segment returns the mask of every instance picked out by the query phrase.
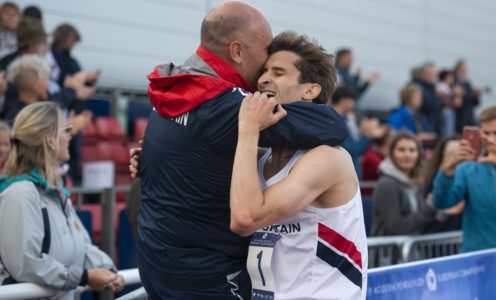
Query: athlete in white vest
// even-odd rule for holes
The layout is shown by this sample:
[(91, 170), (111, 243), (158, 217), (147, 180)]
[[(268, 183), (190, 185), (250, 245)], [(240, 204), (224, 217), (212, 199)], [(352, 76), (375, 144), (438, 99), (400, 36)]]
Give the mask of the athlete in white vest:
[(315, 42), (292, 33), (283, 33), (275, 38), (269, 50), (270, 55), (259, 81), (259, 93), (245, 97), (239, 115), (238, 141), (231, 185), (231, 230), (245, 236), (253, 234), (247, 264), (253, 287), (253, 299), (365, 299), (367, 282), (367, 250), (365, 229), (358, 181), (350, 155), (340, 147), (321, 146), (305, 150), (282, 148), (273, 148), (263, 155), (257, 166), (257, 159), (259, 132), (280, 120), (284, 122), (285, 111), (278, 105), (277, 112), (273, 112), (276, 105), (300, 100), (327, 103), (334, 88), (336, 74), (331, 55)]

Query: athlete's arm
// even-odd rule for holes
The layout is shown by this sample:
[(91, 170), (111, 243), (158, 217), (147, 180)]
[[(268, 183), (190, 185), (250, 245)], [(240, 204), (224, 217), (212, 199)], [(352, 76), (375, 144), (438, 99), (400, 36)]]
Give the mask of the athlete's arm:
[(312, 150), (299, 160), (291, 172), (285, 179), (263, 192), (260, 186), (257, 169), (257, 145), (260, 133), (259, 132), (263, 127), (264, 118), (271, 115), (275, 102), (271, 104), (270, 101), (257, 99), (254, 97), (243, 102), (239, 117), (238, 142), (236, 150), (231, 187), (230, 207), (231, 211), (231, 230), (241, 235), (248, 235), (264, 225), (273, 223), (289, 217), (295, 214), (311, 203), (320, 195), (330, 188), (335, 182), (326, 175), (330, 174), (335, 156), (331, 154), (337, 150), (326, 146), (322, 146)]

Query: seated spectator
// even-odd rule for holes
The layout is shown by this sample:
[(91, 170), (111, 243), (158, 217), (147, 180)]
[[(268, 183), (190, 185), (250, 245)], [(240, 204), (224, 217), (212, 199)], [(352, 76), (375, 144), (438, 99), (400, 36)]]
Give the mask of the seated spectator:
[(9, 2), (4, 2), (0, 7), (0, 58), (4, 57), (4, 56), (14, 52), (17, 48), (16, 29), (19, 23), (20, 19), (20, 12), (19, 8), (15, 3)]
[[(22, 108), (28, 104), (48, 99), (48, 82), (49, 66), (47, 61), (43, 58), (37, 55), (24, 55), (14, 61), (9, 65), (9, 69), (7, 71), (7, 81), (17, 87), (19, 97), (15, 99), (9, 99), (4, 108), (4, 119), (11, 121)], [(13, 117), (5, 117), (10, 114)]]
[(0, 173), (2, 173), (4, 168), (5, 164), (6, 161), (11, 149), (10, 134), (10, 127), (5, 122), (1, 121), (0, 122)]
[(111, 258), (92, 244), (88, 233), (77, 216), (71, 204), (69, 193), (64, 187), (61, 179), (55, 171), (59, 164), (68, 159), (68, 144), (71, 137), (70, 126), (64, 124), (61, 111), (56, 104), (49, 102), (40, 102), (26, 106), (19, 114), (14, 123), (12, 131), (13, 147), (6, 163), (5, 172), (7, 176), (0, 179), (0, 256), (2, 264), (0, 268), (0, 281), (4, 284), (19, 282), (29, 282), (57, 290), (56, 299), (74, 299), (76, 287), (88, 285), (97, 291), (107, 288), (117, 291), (123, 287), (123, 278), (116, 273)]
[(365, 117), (361, 119), (359, 128), (353, 109), (354, 110), (356, 102), (356, 95), (349, 89), (345, 87), (338, 87), (332, 95), (330, 106), (346, 120), (349, 133), (348, 136), (342, 145), (348, 152), (351, 156), (354, 164), (355, 170), (359, 179), (361, 178), (361, 168), (359, 160), (367, 148), (371, 139), (381, 136), (385, 132), (385, 127), (380, 124), (379, 120), (374, 118), (370, 119)]
[(463, 222), (462, 226), (463, 236), (462, 252), (472, 251), (491, 248), (496, 248), (496, 187), (495, 183), (496, 151), (496, 106), (492, 105), (480, 112), (479, 118), (483, 143), (486, 148), (487, 156), (474, 161), (475, 153), (467, 140), (462, 140), (458, 148), (443, 163), (434, 180), (433, 195), (433, 202), (436, 207), (441, 208), (451, 207), (464, 200), (465, 204), (463, 212)]
[(415, 84), (409, 84), (400, 90), (400, 96), (402, 107), (392, 112), (389, 118), (389, 125), (396, 130), (406, 130), (416, 135), (424, 143), (433, 143), (437, 137), (435, 133), (431, 132), (426, 118), (419, 112), (422, 105), (422, 91), (421, 87)]
[(422, 189), (423, 177), (422, 147), (420, 141), (413, 135), (407, 132), (402, 131), (397, 133), (392, 140), (389, 152), (389, 157), (382, 162), (379, 167), (381, 175), (377, 185), (373, 194), (374, 204), (374, 212), (372, 228), (372, 236), (400, 235), (421, 234), (435, 219), (436, 211), (428, 205), (423, 197)]
[(14, 61), (9, 67), (7, 73), (8, 81), (18, 88), (18, 99), (8, 99), (5, 104), (1, 118), (11, 124), (13, 123), (15, 117), (19, 111), (29, 104), (48, 99), (48, 86), (49, 66), (47, 61), (38, 55), (24, 55)]
[[(382, 161), (388, 156), (388, 153), (393, 134), (392, 130), (389, 126), (385, 126), (384, 133), (379, 137), (372, 140), (372, 142), (363, 155), (361, 160), (362, 176), (362, 181), (374, 181), (378, 180), (379, 176), (379, 166)], [(361, 188), (362, 196), (368, 196), (372, 195), (373, 189), (371, 188)]]

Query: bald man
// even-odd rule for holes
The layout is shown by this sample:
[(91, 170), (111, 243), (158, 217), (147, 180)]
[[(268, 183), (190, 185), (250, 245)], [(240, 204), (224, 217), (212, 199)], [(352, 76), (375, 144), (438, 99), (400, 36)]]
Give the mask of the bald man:
[[(229, 189), (237, 138), (237, 118), (241, 102), (248, 92), (253, 90), (267, 56), (267, 49), (272, 39), (271, 27), (263, 14), (253, 7), (241, 2), (231, 1), (217, 6), (203, 20), (201, 31), (201, 44), (193, 55), (181, 67), (170, 64), (157, 66), (149, 76), (149, 97), (155, 109), (150, 116), (144, 139), (140, 162), (141, 186), (141, 208), (138, 223), (138, 259), (140, 274), (143, 284), (152, 299), (250, 299), (251, 293), (250, 281), (245, 266), (250, 237), (242, 237), (230, 231)], [(300, 101), (284, 106), (287, 116), (280, 122), (263, 132), (260, 137), (260, 145), (302, 148), (310, 148), (321, 144), (336, 145), (341, 143), (347, 135), (346, 125), (337, 113), (325, 106)]]

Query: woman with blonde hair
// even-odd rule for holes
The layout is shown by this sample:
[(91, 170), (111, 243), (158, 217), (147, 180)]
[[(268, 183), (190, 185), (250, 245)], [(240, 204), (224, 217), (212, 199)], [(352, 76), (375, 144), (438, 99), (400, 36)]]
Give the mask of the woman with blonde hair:
[(88, 285), (97, 291), (107, 288), (117, 291), (123, 287), (123, 278), (116, 273), (111, 258), (92, 244), (88, 234), (78, 218), (69, 199), (69, 193), (64, 187), (60, 178), (55, 171), (58, 166), (69, 158), (68, 145), (71, 138), (71, 127), (64, 123), (60, 109), (54, 102), (39, 102), (27, 106), (21, 110), (16, 118), (11, 132), (12, 146), (5, 168), (5, 177), (0, 178), (0, 283), (5, 284), (20, 282), (29, 282), (57, 290), (56, 299), (74, 299), (76, 287)]

